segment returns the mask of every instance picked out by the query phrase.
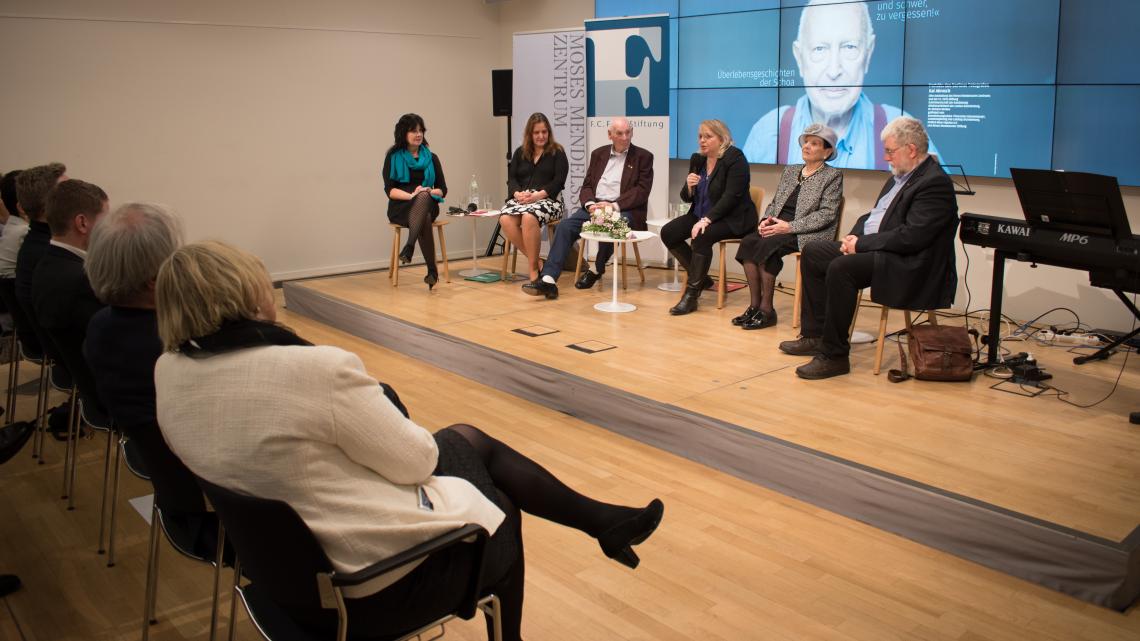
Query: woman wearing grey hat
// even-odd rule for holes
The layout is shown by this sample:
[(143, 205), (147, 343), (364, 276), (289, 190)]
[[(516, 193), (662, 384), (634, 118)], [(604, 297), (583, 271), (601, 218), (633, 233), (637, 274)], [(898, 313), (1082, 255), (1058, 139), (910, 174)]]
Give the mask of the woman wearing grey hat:
[(833, 130), (822, 124), (814, 123), (807, 126), (799, 137), (804, 163), (786, 166), (775, 194), (756, 230), (742, 239), (736, 258), (744, 267), (751, 295), (750, 306), (740, 315), (732, 319), (732, 323), (747, 330), (760, 329), (776, 325), (777, 317), (773, 305), (775, 280), (782, 266), (784, 257), (798, 250), (811, 240), (834, 238), (838, 222), (838, 211), (842, 196), (842, 172), (824, 163), (835, 156), (837, 136)]

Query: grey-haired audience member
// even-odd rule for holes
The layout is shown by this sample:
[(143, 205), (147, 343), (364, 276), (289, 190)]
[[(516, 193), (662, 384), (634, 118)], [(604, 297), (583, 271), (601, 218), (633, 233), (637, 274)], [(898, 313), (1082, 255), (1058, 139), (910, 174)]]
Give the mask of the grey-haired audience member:
[(164, 205), (136, 202), (122, 205), (101, 220), (92, 234), (85, 267), (94, 292), (108, 306), (97, 312), (88, 325), (84, 356), (94, 377), (99, 400), (138, 452), (151, 475), (156, 490), (155, 499), (165, 518), (173, 518), (190, 537), (204, 542), (217, 526), (206, 525), (204, 500), (192, 474), (170, 451), (160, 434), (155, 417), (154, 365), (162, 350), (157, 328), (154, 297), (154, 283), (160, 267), (183, 242), (182, 225), (179, 217)]
[(91, 236), (85, 268), (96, 296), (107, 305), (143, 308), (154, 308), (154, 282), (160, 266), (183, 242), (182, 222), (165, 206), (149, 203), (129, 203), (119, 207), (96, 226)]

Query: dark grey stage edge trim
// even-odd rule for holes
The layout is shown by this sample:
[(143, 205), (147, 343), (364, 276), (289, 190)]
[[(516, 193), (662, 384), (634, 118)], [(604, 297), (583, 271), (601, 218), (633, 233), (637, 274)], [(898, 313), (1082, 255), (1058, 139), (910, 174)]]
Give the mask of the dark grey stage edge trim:
[(1121, 542), (1115, 542), (952, 493), (687, 410), (636, 395), (432, 330), (316, 291), (296, 283), (284, 283), (287, 309), (387, 348), (672, 453), (836, 513), (1104, 607), (1125, 610), (1140, 594), (1140, 526)]

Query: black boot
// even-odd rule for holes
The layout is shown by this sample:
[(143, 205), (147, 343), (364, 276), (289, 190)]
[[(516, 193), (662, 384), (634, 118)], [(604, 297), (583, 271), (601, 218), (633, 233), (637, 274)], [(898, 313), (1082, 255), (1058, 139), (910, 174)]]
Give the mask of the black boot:
[(436, 265), (430, 263), (427, 274), (424, 278), (424, 281), (427, 285), (430, 292), (432, 290), (438, 281), (438, 271)]
[(668, 311), (672, 315), (684, 315), (697, 310), (698, 300), (705, 286), (705, 282), (711, 259), (710, 255), (693, 254), (690, 260), (687, 285), (680, 302)]
[(691, 249), (688, 243), (683, 242), (673, 247), (669, 248), (669, 252), (677, 262), (678, 266), (688, 272), (692, 256)]

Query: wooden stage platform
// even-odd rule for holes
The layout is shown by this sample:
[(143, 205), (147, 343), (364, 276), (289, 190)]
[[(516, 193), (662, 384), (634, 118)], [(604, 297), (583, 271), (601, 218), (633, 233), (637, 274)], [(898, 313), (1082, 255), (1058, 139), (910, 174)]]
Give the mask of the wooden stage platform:
[[(715, 293), (705, 293), (699, 312), (680, 318), (666, 314), (679, 295), (656, 289), (672, 273), (650, 268), (644, 286), (630, 268), (630, 286), (620, 297), (639, 306), (633, 313), (607, 315), (592, 306), (610, 298), (609, 283), (589, 291), (574, 290), (570, 273), (563, 276), (558, 301), (525, 296), (516, 284), (463, 281), (456, 273), (470, 263), (451, 264), (452, 283), (441, 282), (430, 295), (422, 283), (423, 267), (401, 269), (401, 285), (394, 289), (383, 272), (285, 283), (286, 308), (360, 337), (690, 459), (909, 538), (1108, 607), (1124, 608), (1140, 590), (1140, 430), (1128, 423), (1127, 414), (1140, 408), (1140, 358), (1121, 366), (1125, 354), (1077, 368), (1065, 348), (1007, 343), (1016, 350), (1032, 351), (1072, 402), (1086, 405), (1107, 395), (1119, 375), (1119, 387), (1109, 399), (1087, 410), (1058, 401), (1052, 391), (1032, 399), (990, 388), (999, 380), (978, 375), (972, 383), (887, 382), (886, 369), (897, 366), (897, 348), (888, 343), (882, 376), (872, 375), (873, 343), (853, 348), (851, 375), (823, 381), (801, 381), (792, 370), (806, 359), (782, 355), (775, 345), (796, 335), (791, 326), (791, 295), (777, 294), (778, 326), (746, 333), (728, 322), (747, 305), (747, 292), (732, 293), (724, 310), (715, 309)], [(877, 332), (878, 307), (863, 307), (857, 328)], [(892, 329), (902, 326), (901, 313), (896, 313)]]

